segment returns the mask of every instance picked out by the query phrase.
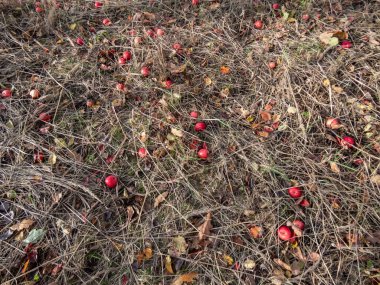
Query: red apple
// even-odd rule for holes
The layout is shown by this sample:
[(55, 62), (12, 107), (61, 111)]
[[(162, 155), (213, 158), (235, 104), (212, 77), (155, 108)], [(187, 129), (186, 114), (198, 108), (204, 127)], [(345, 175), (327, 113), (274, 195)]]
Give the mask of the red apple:
[(200, 132), (205, 130), (207, 126), (205, 122), (199, 122), (195, 124), (194, 129), (195, 131)]
[(198, 153), (198, 157), (202, 159), (207, 159), (208, 157), (208, 150), (203, 148), (199, 150)]
[(305, 225), (303, 221), (299, 220), (294, 220), (293, 223), (293, 225), (300, 229), (300, 230), (304, 230)]
[(341, 47), (344, 49), (348, 49), (352, 47), (352, 43), (350, 41), (346, 40), (341, 43)]
[(34, 163), (42, 163), (44, 160), (44, 156), (42, 152), (38, 151), (34, 153), (33, 157)]
[(84, 44), (84, 40), (80, 37), (79, 36), (76, 40), (76, 42), (79, 46), (83, 46)]
[(190, 114), (190, 118), (191, 117), (195, 119), (197, 119), (199, 115), (198, 112), (194, 111), (193, 110)]
[(124, 57), (120, 57), (118, 60), (118, 62), (120, 65), (124, 65), (126, 63), (126, 59)]
[(50, 114), (44, 112), (39, 115), (39, 119), (44, 122), (48, 122), (51, 121), (52, 117)]
[(326, 121), (326, 127), (330, 128), (331, 129), (338, 129), (342, 127), (340, 120), (336, 118), (327, 118)]
[(2, 91), (2, 97), (5, 98), (9, 98), (13, 95), (12, 94), (11, 90), (7, 89), (6, 89)]
[(278, 231), (277, 231), (279, 239), (284, 240), (282, 241), (287, 241), (291, 239), (292, 237), (292, 232), (290, 228), (284, 225), (280, 227), (279, 227)]
[(96, 31), (95, 27), (91, 26), (89, 29), (89, 30), (91, 33), (95, 33)]
[(274, 3), (272, 6), (273, 9), (276, 10), (280, 9), (280, 5), (278, 3)]
[(103, 3), (98, 1), (95, 1), (94, 6), (95, 4), (95, 8), (101, 8), (103, 5)]
[(115, 155), (109, 155), (106, 159), (106, 163), (109, 164), (111, 164), (113, 161), (115, 157), (113, 156)]
[(103, 19), (102, 23), (104, 24), (102, 25), (109, 26), (112, 24), (112, 23), (110, 19), (109, 18), (104, 18), (106, 19)]
[(87, 107), (91, 107), (90, 108), (94, 106), (95, 102), (94, 104), (94, 101), (89, 99), (89, 100), (86, 101), (86, 102)]
[(170, 79), (167, 79), (165, 82), (165, 87), (168, 89), (170, 89), (173, 83)]
[(152, 29), (148, 29), (146, 32), (147, 36), (152, 37), (150, 38), (154, 38), (156, 36), (154, 31)]
[(117, 177), (113, 175), (110, 175), (106, 177), (105, 182), (106, 186), (110, 188), (115, 188), (118, 182), (118, 181)]
[(35, 8), (35, 11), (38, 13), (40, 13), (44, 11), (42, 7), (38, 6)]
[(301, 188), (297, 187), (292, 187), (288, 189), (288, 193), (291, 197), (296, 199), (300, 198), (303, 194), (303, 190), (302, 192)]
[(127, 51), (123, 52), (123, 58), (127, 60), (128, 62), (132, 57), (132, 55), (130, 51)]
[(300, 204), (299, 205), (306, 208), (306, 207), (310, 207), (310, 202), (308, 200), (304, 199), (300, 202)]
[(310, 16), (308, 14), (304, 14), (302, 17), (302, 20), (306, 22), (310, 19)]
[(180, 43), (174, 43), (173, 45), (173, 49), (175, 49), (177, 51), (182, 49), (182, 47)]
[(353, 147), (355, 144), (355, 140), (354, 138), (349, 136), (346, 136), (344, 137), (338, 141), (342, 147), (348, 149), (353, 148)]
[(150, 69), (146, 66), (145, 66), (141, 68), (141, 74), (145, 77), (149, 76), (150, 72)]
[(276, 67), (276, 63), (274, 62), (269, 62), (268, 67), (271, 69), (275, 69)]
[(163, 36), (165, 33), (163, 29), (159, 28), (157, 28), (156, 31), (157, 36)]
[(32, 99), (36, 99), (39, 98), (40, 94), (39, 90), (38, 89), (34, 89), (29, 92), (31, 93), (29, 93)]
[(257, 29), (262, 29), (263, 27), (263, 22), (261, 20), (257, 20), (256, 22), (255, 20), (254, 27)]
[(192, 0), (192, 5), (196, 6), (197, 5), (199, 4), (199, 0)]
[(117, 83), (116, 88), (116, 89), (120, 91), (124, 91), (125, 89), (125, 85), (122, 83)]
[(145, 158), (148, 154), (147, 150), (145, 149), (147, 148), (139, 148), (138, 152), (138, 156), (141, 158)]

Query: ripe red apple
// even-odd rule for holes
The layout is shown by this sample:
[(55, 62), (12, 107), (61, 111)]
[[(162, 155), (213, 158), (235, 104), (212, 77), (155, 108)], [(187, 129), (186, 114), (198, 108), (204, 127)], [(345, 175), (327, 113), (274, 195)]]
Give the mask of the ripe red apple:
[(273, 9), (276, 10), (280, 9), (280, 5), (278, 3), (274, 3), (272, 6)]
[(271, 70), (272, 69), (276, 68), (276, 63), (274, 62), (269, 62), (268, 66)]
[(102, 25), (109, 26), (112, 24), (112, 23), (110, 19), (109, 18), (104, 18), (106, 19), (103, 19), (102, 23), (104, 24)]
[(123, 58), (127, 60), (127, 61), (131, 60), (132, 56), (132, 55), (130, 51), (126, 51), (124, 52), (123, 53)]
[(308, 14), (304, 14), (302, 17), (302, 20), (306, 22), (310, 19), (310, 16)]
[(205, 130), (207, 126), (205, 122), (199, 122), (195, 124), (194, 129), (195, 131), (200, 132)]
[(154, 31), (152, 29), (148, 29), (146, 32), (147, 36), (152, 37), (150, 38), (154, 38), (156, 36)]
[(170, 89), (173, 83), (170, 79), (167, 79), (165, 82), (165, 87), (168, 89)]
[(293, 198), (297, 199), (301, 197), (303, 194), (303, 190), (302, 192), (301, 188), (297, 187), (290, 187), (288, 190), (288, 194)]
[(203, 148), (199, 150), (198, 153), (198, 157), (202, 159), (207, 159), (208, 157), (208, 150)]
[(35, 8), (35, 11), (38, 13), (40, 13), (44, 11), (42, 7), (38, 6)]
[(197, 5), (199, 4), (199, 0), (192, 0), (192, 5), (196, 6)]
[(109, 164), (111, 164), (113, 161), (115, 157), (113, 156), (115, 155), (109, 155), (106, 159), (106, 163)]
[(141, 74), (145, 77), (149, 76), (150, 72), (150, 69), (146, 66), (145, 66), (141, 68)]
[(159, 28), (157, 28), (156, 31), (157, 36), (163, 36), (165, 33), (163, 29)]
[(44, 160), (44, 156), (42, 152), (38, 151), (34, 153), (33, 157), (34, 163), (42, 163)]
[(257, 29), (262, 29), (263, 27), (263, 22), (261, 20), (257, 20), (256, 22), (255, 20), (254, 27)]
[(191, 117), (195, 119), (197, 119), (199, 115), (198, 112), (194, 111), (193, 110), (190, 114), (190, 118)]
[(182, 45), (179, 43), (174, 43), (173, 45), (173, 49), (175, 49), (177, 51), (182, 49)]
[(326, 121), (326, 127), (330, 128), (331, 129), (338, 129), (342, 127), (340, 120), (336, 118), (327, 118)]
[(145, 158), (148, 154), (147, 150), (145, 149), (147, 148), (139, 148), (138, 152), (138, 156), (141, 158)]
[(349, 136), (346, 136), (344, 137), (338, 141), (342, 147), (348, 149), (353, 148), (353, 147), (355, 144), (355, 140), (354, 138)]
[(105, 182), (106, 186), (110, 188), (115, 188), (118, 182), (118, 181), (117, 177), (113, 175), (110, 175), (106, 177)]
[(300, 202), (300, 204), (299, 205), (306, 208), (306, 207), (310, 207), (310, 202), (308, 200), (304, 199)]
[(303, 221), (299, 220), (294, 220), (293, 223), (293, 225), (300, 229), (300, 230), (304, 230), (305, 225)]
[(118, 60), (118, 62), (120, 65), (124, 65), (126, 63), (126, 59), (124, 57), (120, 57)]
[(87, 107), (91, 107), (90, 108), (94, 106), (94, 104), (95, 104), (93, 100), (90, 99), (86, 101), (86, 102)]
[(95, 1), (94, 6), (95, 4), (95, 8), (101, 8), (103, 5), (104, 4), (98, 1)]
[(32, 99), (36, 99), (40, 97), (40, 93), (38, 89), (34, 89), (29, 92), (31, 93), (29, 93)]
[(2, 97), (5, 98), (9, 98), (13, 95), (12, 94), (11, 90), (7, 89), (6, 89), (2, 91)]
[(284, 225), (282, 226), (280, 226), (277, 232), (278, 234), (279, 239), (284, 240), (282, 241), (287, 241), (291, 239), (293, 235), (292, 236), (292, 232), (290, 228)]
[(348, 49), (352, 47), (352, 43), (350, 41), (346, 40), (341, 43), (341, 47), (344, 49)]
[(124, 91), (125, 89), (125, 85), (122, 83), (117, 83), (116, 88), (116, 89), (120, 91)]
[(76, 40), (76, 42), (79, 46), (83, 46), (84, 44), (84, 40), (80, 37), (79, 36)]
[(48, 122), (51, 121), (52, 117), (50, 114), (44, 112), (39, 115), (39, 119), (44, 122)]

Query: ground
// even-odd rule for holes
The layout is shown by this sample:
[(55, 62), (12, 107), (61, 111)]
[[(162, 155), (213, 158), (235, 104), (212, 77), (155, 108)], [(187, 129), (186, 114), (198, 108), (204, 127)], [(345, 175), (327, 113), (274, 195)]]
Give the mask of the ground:
[(279, 1), (277, 8), (274, 1), (193, 1), (189, 0), (141, 1), (102, 0), (97, 8), (94, 1), (60, 1), (46, 0), (39, 3), (32, 1), (1, 1), (0, 76), (0, 182), (0, 280), (5, 284), (380, 284), (380, 208), (379, 131), (380, 9), (380, 1), (328, 0)]

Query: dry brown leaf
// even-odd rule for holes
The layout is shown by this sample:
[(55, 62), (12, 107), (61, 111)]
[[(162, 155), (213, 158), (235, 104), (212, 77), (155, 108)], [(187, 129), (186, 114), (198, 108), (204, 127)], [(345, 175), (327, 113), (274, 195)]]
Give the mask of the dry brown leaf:
[(308, 256), (308, 260), (313, 261), (311, 262), (316, 262), (320, 260), (320, 256), (319, 254), (315, 252), (311, 252)]
[(212, 79), (209, 77), (205, 77), (204, 80), (206, 86), (210, 86), (212, 83)]
[(115, 107), (119, 107), (124, 105), (122, 104), (124, 104), (122, 99), (114, 99), (112, 102), (112, 106)]
[(292, 271), (292, 269), (290, 265), (284, 262), (280, 259), (273, 259), (274, 262), (278, 265), (284, 269), (288, 271)]
[(380, 186), (380, 175), (378, 174), (373, 176), (372, 176), (370, 180), (371, 180), (371, 182), (379, 186)]
[(175, 136), (179, 137), (183, 137), (183, 131), (176, 128), (171, 128), (171, 133)]
[(161, 203), (165, 200), (169, 193), (168, 191), (161, 193), (160, 195), (156, 197), (154, 204), (154, 208), (158, 207)]
[(147, 12), (143, 12), (142, 14), (147, 20), (152, 21), (156, 19), (156, 18), (155, 14)]
[(24, 229), (28, 229), (35, 221), (31, 219), (25, 219), (23, 220), (19, 223), (12, 226), (9, 228), (13, 231), (20, 231)]
[(61, 194), (63, 193), (55, 193), (52, 195), (52, 199), (54, 204), (58, 204), (63, 195)]
[(343, 89), (342, 87), (336, 85), (332, 85), (332, 89), (335, 93), (339, 95), (340, 94), (342, 94), (344, 90)]
[(130, 222), (132, 218), (135, 211), (134, 210), (132, 206), (128, 206), (127, 209), (127, 219), (128, 223)]
[(170, 256), (166, 256), (165, 259), (165, 267), (166, 271), (170, 274), (174, 274), (174, 272), (172, 266), (172, 261)]
[(332, 171), (335, 173), (340, 173), (340, 169), (337, 163), (333, 162), (330, 162), (330, 166)]
[(259, 238), (263, 237), (262, 236), (263, 231), (262, 227), (258, 226), (254, 226), (250, 228), (249, 231), (252, 237), (256, 239)]
[(296, 258), (301, 261), (307, 261), (307, 259), (303, 254), (300, 248), (298, 247), (297, 247), (292, 250), (294, 250), (293, 253)]
[(211, 4), (210, 3), (209, 9), (211, 10), (215, 10), (219, 8), (220, 7), (220, 3), (216, 2)]
[(183, 285), (185, 283), (192, 283), (197, 276), (198, 274), (195, 272), (190, 272), (179, 276), (175, 279), (173, 281), (171, 284), (172, 285)]
[(230, 89), (227, 87), (225, 88), (220, 91), (220, 95), (222, 98), (226, 98), (229, 97), (230, 93)]
[(261, 137), (267, 138), (268, 136), (269, 138), (269, 133), (265, 131), (258, 131), (257, 134), (258, 135)]
[(260, 111), (260, 114), (262, 121), (266, 122), (271, 120), (272, 117), (270, 113), (265, 111)]
[(182, 73), (186, 70), (187, 64), (182, 64), (184, 65), (177, 66), (171, 63), (170, 66), (170, 72), (173, 74), (177, 74)]
[(211, 218), (212, 217), (210, 212), (209, 212), (206, 217), (205, 221), (202, 225), (198, 227), (199, 235), (199, 239), (200, 241), (204, 239), (205, 238), (210, 235), (210, 230), (212, 229)]

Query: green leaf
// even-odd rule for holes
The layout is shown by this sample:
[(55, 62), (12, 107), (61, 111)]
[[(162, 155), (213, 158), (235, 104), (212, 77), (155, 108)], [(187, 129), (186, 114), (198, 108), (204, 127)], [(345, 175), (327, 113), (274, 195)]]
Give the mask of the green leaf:
[(66, 148), (67, 146), (67, 145), (64, 139), (60, 138), (54, 138), (54, 141), (58, 149), (59, 148)]
[(329, 39), (329, 45), (332, 46), (337, 46), (339, 43), (339, 39), (335, 37), (333, 37)]
[(284, 12), (283, 15), (283, 19), (286, 20), (289, 18), (289, 13), (288, 12)]
[(42, 239), (46, 232), (45, 230), (41, 229), (33, 229), (33, 230), (29, 232), (29, 234), (27, 238), (22, 241), (27, 244), (30, 243), (36, 243)]

